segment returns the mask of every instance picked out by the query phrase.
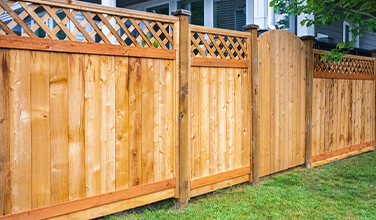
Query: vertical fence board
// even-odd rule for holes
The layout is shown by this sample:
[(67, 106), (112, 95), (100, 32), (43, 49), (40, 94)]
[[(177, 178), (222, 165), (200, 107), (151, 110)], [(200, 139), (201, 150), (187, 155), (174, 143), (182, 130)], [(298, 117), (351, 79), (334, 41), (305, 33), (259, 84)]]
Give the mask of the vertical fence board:
[[(248, 94), (249, 85), (248, 82), (248, 69), (242, 69), (241, 72), (241, 78), (242, 76), (241, 83), (241, 104), (242, 126), (242, 166), (249, 166), (250, 164), (250, 140), (249, 138), (251, 133), (250, 132), (249, 126), (248, 115), (250, 111), (248, 108), (249, 99)], [(218, 105), (217, 106), (218, 114), (219, 112), (220, 105), (219, 104), (219, 100), (217, 100)], [(218, 167), (220, 163), (220, 161), (218, 161)], [(219, 134), (218, 131), (217, 129), (217, 134)], [(218, 126), (219, 122), (217, 122)]]
[(115, 57), (115, 69), (116, 67), (115, 76), (116, 80), (115, 85), (115, 109), (116, 113), (115, 128), (116, 133), (115, 160), (115, 186), (116, 190), (125, 189), (129, 187), (129, 123), (128, 125), (129, 117), (128, 119), (129, 113), (128, 107), (129, 101), (129, 85), (128, 62), (128, 57)]
[(67, 88), (68, 66), (68, 53), (50, 53), (50, 69), (49, 74), (50, 98), (50, 121), (51, 155), (51, 204), (55, 204), (65, 202), (69, 200), (69, 159), (68, 130), (68, 117)]
[(241, 75), (242, 71), (241, 69), (235, 69), (234, 74), (234, 95), (235, 93), (234, 101), (235, 105), (234, 114), (234, 126), (235, 124), (234, 131), (234, 145), (235, 159), (236, 163), (235, 164), (235, 168), (239, 168), (242, 167), (242, 116), (241, 107), (242, 107), (241, 103), (242, 103), (241, 99), (242, 95), (241, 89), (242, 77)]
[(141, 181), (141, 160), (142, 154), (141, 150), (142, 142), (142, 130), (141, 105), (142, 89), (141, 80), (142, 76), (141, 69), (141, 58), (129, 58), (129, 122), (129, 127), (130, 131), (129, 135), (130, 159), (129, 158), (130, 180), (130, 187), (140, 185)]
[[(4, 116), (0, 116), (0, 120), (5, 120), (2, 122), (4, 127), (9, 123), (10, 131), (15, 131), (0, 139), (4, 141), (2, 142), (2, 150), (7, 150), (7, 144), (10, 144), (10, 154), (6, 157), (0, 156), (1, 158), (10, 159), (10, 166), (11, 174), (4, 179), (9, 178), (1, 188), (1, 196), (6, 197), (0, 199), (8, 204), (4, 206), (6, 214), (14, 213), (31, 209), (31, 142), (30, 93), (30, 51), (18, 50), (10, 50), (9, 52), (1, 51), (2, 55), (0, 55), (1, 69), (2, 73), (0, 75), (4, 81), (1, 84), (1, 89), (5, 89), (1, 93), (3, 97), (1, 104), (5, 104), (0, 109), (4, 111), (3, 114), (10, 113), (9, 117)], [(9, 110), (3, 108), (9, 104)], [(3, 172), (10, 171), (3, 167)], [(9, 99), (8, 101), (7, 92), (9, 93)], [(0, 133), (5, 135), (6, 133)]]
[[(17, 124), (11, 125), (12, 121), (10, 106), (14, 105), (13, 101), (11, 100), (10, 87), (13, 84), (10, 80), (11, 57), (17, 58), (17, 51), (11, 51), (14, 55), (10, 57), (9, 50), (0, 50), (0, 119), (0, 137), (1, 141), (0, 152), (0, 215), (4, 215), (12, 213), (12, 203), (19, 201), (21, 195), (19, 195), (19, 189), (17, 185), (15, 189), (16, 195), (12, 199), (11, 186), (11, 181), (10, 170), (12, 166), (10, 160), (11, 154), (10, 156), (11, 147), (14, 148), (14, 151), (19, 150), (16, 148), (20, 148), (23, 146), (17, 146), (15, 142), (13, 147), (11, 144), (11, 138), (10, 127), (15, 127)], [(32, 208), (27, 206), (26, 200), (25, 206), (20, 204), (21, 208)], [(15, 175), (18, 176), (20, 170), (16, 169)], [(29, 74), (26, 70), (24, 74)], [(16, 61), (14, 65), (17, 65)], [(31, 199), (30, 196), (27, 198)], [(18, 164), (13, 165), (17, 166)]]
[(69, 155), (69, 201), (77, 200), (77, 199), (86, 197), (85, 180), (85, 99), (84, 101), (85, 93), (85, 55), (75, 54), (69, 54), (68, 65), (69, 65), (68, 72), (68, 83), (67, 87), (68, 91), (68, 133)]
[(85, 130), (85, 177), (86, 197), (90, 196), (99, 195), (101, 192), (102, 180), (101, 171), (103, 167), (101, 167), (102, 156), (101, 139), (100, 133), (101, 123), (101, 114), (100, 80), (100, 56), (94, 55), (85, 55), (85, 77), (84, 75), (85, 83)]
[(201, 157), (200, 170), (200, 177), (209, 175), (209, 147), (210, 143), (209, 136), (209, 120), (210, 116), (209, 101), (209, 95), (210, 97), (209, 88), (209, 68), (205, 67), (200, 67), (200, 90), (199, 94), (200, 98), (200, 153)]
[(191, 114), (191, 151), (192, 159), (191, 157), (192, 164), (191, 168), (192, 172), (191, 177), (192, 179), (200, 177), (200, 166), (201, 162), (200, 151), (200, 129), (199, 131), (200, 123), (200, 114), (199, 116), (200, 108), (200, 94), (199, 90), (200, 82), (200, 70), (197, 66), (191, 69), (191, 86), (192, 90), (191, 95), (191, 107), (192, 111)]
[(141, 131), (142, 135), (141, 139), (142, 141), (141, 172), (141, 184), (144, 184), (153, 182), (153, 161), (154, 153), (153, 149), (154, 143), (154, 133), (153, 135), (154, 126), (152, 122), (154, 121), (154, 100), (153, 102), (154, 94), (154, 76), (153, 59), (143, 59), (141, 64), (142, 74), (141, 79), (142, 89), (142, 93), (141, 97), (142, 101), (141, 106), (141, 115), (142, 129)]
[(164, 82), (165, 74), (163, 65), (165, 63), (159, 60), (154, 60), (153, 68), (154, 80), (154, 88), (153, 86), (154, 94), (154, 98), (153, 102), (154, 106), (154, 147), (153, 151), (154, 155), (153, 161), (154, 173), (154, 181), (158, 181), (162, 180), (164, 175), (162, 173), (164, 170), (164, 158), (165, 152), (164, 148), (165, 138), (164, 128), (162, 129), (164, 123), (163, 118), (164, 120), (165, 103), (163, 103), (164, 99), (161, 98), (165, 96), (165, 86)]
[(49, 53), (45, 52), (36, 52), (32, 51), (30, 63), (31, 71), (31, 121), (32, 143), (31, 160), (32, 158), (32, 208), (36, 208), (50, 205), (50, 163), (51, 159), (50, 154), (50, 126), (49, 119), (50, 115), (49, 100)]
[(174, 161), (175, 161), (174, 138), (173, 132), (175, 127), (174, 125), (175, 117), (174, 119), (173, 100), (173, 90), (174, 86), (173, 85), (175, 73), (174, 75), (174, 66), (172, 60), (165, 60), (164, 64), (160, 66), (162, 73), (164, 69), (165, 75), (166, 92), (165, 101), (165, 126), (160, 128), (165, 131), (165, 143), (164, 152), (165, 150), (164, 160), (162, 156), (162, 163), (166, 163), (163, 169), (166, 175), (162, 176), (165, 179), (174, 177), (175, 169)]
[(235, 161), (234, 154), (234, 78), (233, 69), (227, 68), (225, 69), (226, 79), (226, 86), (227, 92), (226, 96), (227, 100), (227, 126), (226, 130), (227, 134), (227, 142), (228, 160), (228, 164), (227, 170), (231, 170), (234, 169), (234, 159)]
[(227, 137), (227, 120), (226, 122), (227, 117), (227, 113), (226, 92), (226, 81), (225, 68), (218, 68), (218, 73), (217, 71), (218, 77), (218, 134), (219, 156), (218, 155), (219, 162), (218, 172), (223, 172), (227, 170), (228, 164), (228, 153), (226, 137)]
[(218, 116), (217, 115), (217, 107), (218, 109), (217, 100), (217, 76), (218, 78), (217, 68), (211, 68), (209, 72), (209, 106), (209, 114), (210, 118), (209, 123), (210, 132), (209, 130), (210, 148), (209, 154), (210, 156), (210, 165), (209, 174), (214, 174), (218, 172), (217, 169), (218, 153), (219, 155), (218, 148), (218, 142), (217, 137), (218, 139), (217, 120)]

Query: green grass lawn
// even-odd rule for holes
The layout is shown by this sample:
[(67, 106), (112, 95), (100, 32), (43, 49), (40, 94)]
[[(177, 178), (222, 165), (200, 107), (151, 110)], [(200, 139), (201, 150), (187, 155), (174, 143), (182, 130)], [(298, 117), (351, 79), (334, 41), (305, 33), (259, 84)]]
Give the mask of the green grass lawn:
[(175, 210), (175, 200), (171, 199), (163, 201), (106, 217), (101, 219), (166, 219), (170, 220), (175, 219), (298, 219), (376, 219), (376, 152), (369, 152), (361, 155), (308, 170), (300, 167), (289, 171), (271, 176), (264, 180), (257, 186), (246, 183), (197, 197), (191, 199), (188, 208), (181, 210)]

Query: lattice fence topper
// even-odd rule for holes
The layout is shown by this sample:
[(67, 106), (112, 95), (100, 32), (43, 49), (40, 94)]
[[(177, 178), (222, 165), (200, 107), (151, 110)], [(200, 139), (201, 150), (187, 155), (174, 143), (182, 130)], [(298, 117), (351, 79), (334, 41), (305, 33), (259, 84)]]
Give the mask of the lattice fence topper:
[(374, 62), (373, 60), (363, 59), (361, 58), (357, 59), (352, 57), (345, 56), (342, 61), (340, 61), (337, 63), (333, 62), (323, 61), (321, 59), (323, 55), (320, 53), (315, 53), (314, 56), (314, 71), (317, 72), (339, 73), (354, 74), (363, 74), (374, 75)]
[(95, 12), (95, 9), (91, 10), (82, 10), (70, 9), (68, 4), (66, 7), (54, 7), (47, 4), (31, 3), (22, 1), (0, 0), (0, 34), (4, 35), (19, 36), (26, 36), (34, 38), (45, 38), (49, 39), (99, 43), (106, 44), (151, 48), (172, 49), (173, 41), (173, 23), (149, 20), (143, 17), (139, 18), (115, 15), (99, 13)]
[(236, 37), (228, 36), (197, 32), (191, 32), (191, 56), (193, 57), (214, 58), (227, 59), (246, 60), (248, 55), (247, 50), (247, 39), (242, 37)]

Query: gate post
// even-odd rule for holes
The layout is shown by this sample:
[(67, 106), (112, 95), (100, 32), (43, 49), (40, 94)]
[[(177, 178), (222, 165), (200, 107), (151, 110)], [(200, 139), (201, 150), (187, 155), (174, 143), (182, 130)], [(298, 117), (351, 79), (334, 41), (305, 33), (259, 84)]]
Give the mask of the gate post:
[(304, 36), (300, 38), (306, 46), (306, 92), (305, 115), (305, 164), (306, 168), (312, 168), (312, 112), (313, 90), (313, 76), (314, 62), (313, 45), (315, 37), (313, 36)]
[(179, 17), (179, 23), (178, 27), (179, 29), (178, 36), (179, 34), (178, 43), (178, 61), (179, 69), (178, 73), (179, 85), (179, 113), (178, 117), (179, 123), (178, 157), (179, 163), (178, 185), (179, 197), (178, 199), (177, 208), (184, 208), (188, 206), (190, 186), (189, 156), (188, 133), (188, 87), (190, 71), (191, 62), (190, 45), (190, 33), (189, 16), (191, 15), (191, 11), (180, 9), (172, 12), (173, 15)]
[(252, 34), (248, 38), (247, 45), (248, 43), (248, 58), (250, 63), (249, 68), (249, 84), (251, 89), (249, 91), (249, 95), (251, 98), (251, 107), (252, 115), (251, 119), (252, 131), (252, 151), (251, 153), (252, 157), (251, 172), (252, 178), (250, 178), (250, 182), (252, 181), (254, 186), (259, 184), (259, 174), (260, 152), (260, 126), (259, 119), (260, 121), (259, 106), (259, 97), (258, 93), (259, 89), (258, 78), (258, 51), (257, 30), (260, 26), (253, 24), (243, 26), (243, 30)]

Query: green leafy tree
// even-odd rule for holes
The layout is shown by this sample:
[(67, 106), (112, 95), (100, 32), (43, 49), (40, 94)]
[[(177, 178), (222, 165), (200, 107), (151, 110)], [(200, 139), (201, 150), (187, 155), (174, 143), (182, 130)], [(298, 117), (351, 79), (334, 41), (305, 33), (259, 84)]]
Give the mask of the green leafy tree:
[(352, 34), (352, 39), (348, 42), (344, 42), (337, 44), (336, 48), (325, 54), (322, 58), (329, 61), (333, 61), (337, 62), (342, 59), (344, 55), (348, 53), (353, 47), (357, 37), (361, 37), (364, 30), (367, 30), (371, 32), (376, 32), (376, 0), (292, 0), (294, 1), (286, 0), (272, 0), (269, 6), (274, 7), (275, 13), (282, 8), (287, 14), (296, 16), (302, 14), (310, 14), (314, 15), (314, 19), (308, 18), (307, 16), (301, 21), (301, 25), (305, 25), (308, 27), (313, 25), (318, 26), (325, 25), (325, 24), (330, 26), (334, 21), (346, 21), (351, 24), (360, 24), (358, 25), (354, 25), (350, 31)]

